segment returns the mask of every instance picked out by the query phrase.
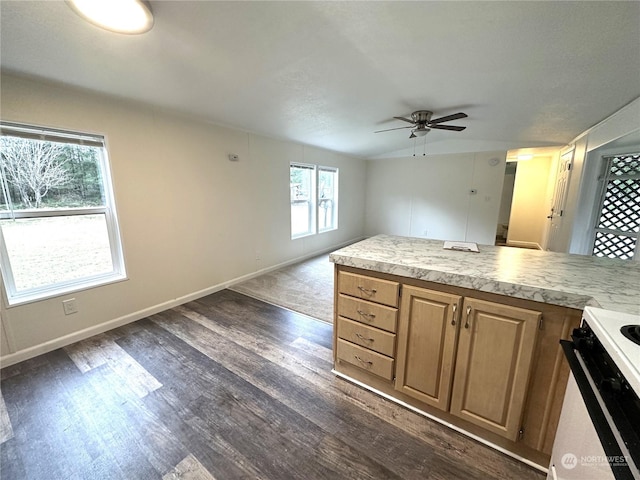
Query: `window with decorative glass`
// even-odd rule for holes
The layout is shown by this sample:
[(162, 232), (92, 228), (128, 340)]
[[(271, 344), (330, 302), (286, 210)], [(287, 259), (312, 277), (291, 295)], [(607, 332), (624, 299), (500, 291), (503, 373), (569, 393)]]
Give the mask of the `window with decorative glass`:
[(592, 255), (600, 257), (631, 259), (637, 254), (638, 248), (640, 224), (640, 153), (614, 155), (603, 157), (602, 191), (598, 208), (596, 210), (597, 216), (592, 238)]

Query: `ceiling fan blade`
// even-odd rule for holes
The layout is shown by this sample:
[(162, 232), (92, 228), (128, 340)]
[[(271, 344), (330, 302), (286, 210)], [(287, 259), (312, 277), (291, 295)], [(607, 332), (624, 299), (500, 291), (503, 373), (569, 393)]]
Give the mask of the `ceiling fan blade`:
[(459, 119), (465, 118), (468, 116), (464, 113), (461, 112), (454, 114), (443, 117), (437, 119), (429, 120), (428, 125), (441, 123)]
[(395, 119), (401, 120), (409, 123), (413, 124), (416, 123), (412, 120), (402, 117), (392, 117)]
[(410, 128), (414, 128), (414, 126), (412, 124), (411, 126), (401, 127), (389, 129), (382, 130), (376, 131), (373, 133), (378, 133), (395, 130)]
[(465, 129), (467, 128), (463, 126), (442, 125), (437, 125), (439, 124), (431, 125), (430, 123), (429, 127), (435, 129), (439, 129), (455, 131), (461, 131)]

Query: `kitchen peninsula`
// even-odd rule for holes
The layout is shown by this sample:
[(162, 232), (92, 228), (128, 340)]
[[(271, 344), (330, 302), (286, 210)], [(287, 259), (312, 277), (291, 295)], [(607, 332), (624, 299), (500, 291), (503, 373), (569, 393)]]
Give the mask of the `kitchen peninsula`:
[(636, 314), (640, 313), (640, 263), (516, 248), (479, 245), (479, 253), (443, 249), (443, 241), (383, 235), (379, 235), (331, 253), (330, 260), (335, 263), (334, 373), (407, 406), (537, 467), (547, 468), (569, 371), (558, 343), (579, 324), (583, 307), (589, 306)]

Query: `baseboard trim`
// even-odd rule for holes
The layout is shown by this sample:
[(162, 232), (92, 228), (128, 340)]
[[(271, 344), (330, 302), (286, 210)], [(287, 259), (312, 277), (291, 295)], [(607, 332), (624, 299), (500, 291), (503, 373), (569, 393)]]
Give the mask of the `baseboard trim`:
[(268, 267), (259, 270), (227, 282), (225, 289), (227, 288), (270, 272), (307, 260), (316, 256), (328, 253), (362, 240), (367, 237), (359, 237), (359, 238), (348, 241), (329, 248), (327, 248), (312, 252), (296, 258)]
[(351, 240), (332, 247), (309, 253), (297, 258), (238, 277), (207, 288), (122, 316), (118, 318), (41, 343), (0, 357), (0, 368), (6, 367), (88, 338), (136, 321), (166, 310), (217, 292), (260, 275), (306, 260), (315, 256), (333, 251), (360, 240), (365, 237), (359, 239)]
[(543, 250), (543, 249), (539, 243), (533, 242), (519, 241), (515, 241), (507, 240), (507, 246), (514, 247), (532, 249), (539, 250)]

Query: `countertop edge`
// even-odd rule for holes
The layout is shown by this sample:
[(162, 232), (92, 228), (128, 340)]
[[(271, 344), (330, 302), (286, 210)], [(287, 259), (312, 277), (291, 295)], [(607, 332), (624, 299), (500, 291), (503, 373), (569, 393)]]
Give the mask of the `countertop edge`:
[(582, 310), (587, 306), (603, 308), (599, 302), (592, 296), (582, 295), (545, 288), (497, 281), (484, 278), (438, 271), (426, 268), (411, 267), (379, 261), (332, 253), (328, 256), (332, 263), (380, 273), (385, 273), (413, 279), (428, 281), (445, 285), (471, 289), (487, 293), (491, 293), (515, 298)]

